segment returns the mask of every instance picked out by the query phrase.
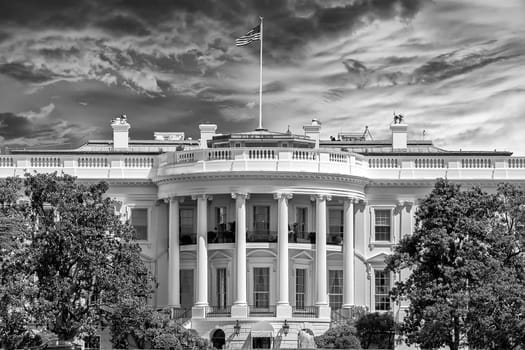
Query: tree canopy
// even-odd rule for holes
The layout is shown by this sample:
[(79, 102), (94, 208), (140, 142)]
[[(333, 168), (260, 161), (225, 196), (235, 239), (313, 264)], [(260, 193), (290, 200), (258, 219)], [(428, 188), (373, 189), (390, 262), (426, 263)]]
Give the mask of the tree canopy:
[(119, 204), (105, 195), (108, 188), (107, 183), (78, 183), (72, 176), (51, 174), (26, 174), (24, 179), (9, 178), (1, 181), (0, 186), (0, 278), (1, 282), (0, 295), (0, 333), (3, 343), (10, 348), (9, 338), (15, 335), (21, 336), (32, 326), (45, 325), (61, 339), (68, 340), (77, 335), (94, 333), (99, 325), (106, 325), (116, 307), (125, 300), (133, 299), (145, 302), (152, 292), (151, 277), (140, 256), (140, 247), (132, 241), (133, 228), (116, 215), (116, 208)]
[(409, 299), (409, 306), (401, 328), (409, 343), (416, 343), (425, 348), (437, 348), (445, 345), (454, 350), (465, 344), (478, 348), (497, 349), (513, 349), (525, 346), (525, 257), (523, 253), (525, 213), (525, 195), (521, 189), (509, 184), (501, 184), (493, 195), (476, 188), (462, 190), (459, 185), (438, 179), (432, 192), (422, 200), (416, 213), (416, 228), (413, 234), (404, 236), (387, 262), (389, 271), (399, 272), (403, 269), (409, 269), (411, 273), (407, 280), (397, 282), (392, 295), (398, 301), (403, 298)]

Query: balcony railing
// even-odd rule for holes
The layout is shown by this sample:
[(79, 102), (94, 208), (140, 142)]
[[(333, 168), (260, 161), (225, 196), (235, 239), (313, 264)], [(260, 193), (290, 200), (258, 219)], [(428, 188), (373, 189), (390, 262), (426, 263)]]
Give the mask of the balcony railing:
[(235, 243), (235, 232), (233, 231), (215, 232), (217, 231), (210, 231), (209, 230), (207, 239), (209, 243), (213, 244), (214, 243)]
[(270, 305), (263, 307), (261, 306), (249, 305), (249, 312), (250, 316), (272, 317), (275, 317), (276, 308), (275, 305)]
[(292, 316), (294, 317), (307, 318), (316, 318), (317, 316), (317, 307), (315, 306), (292, 306)]
[(180, 245), (189, 245), (196, 244), (196, 233), (180, 233), (180, 235), (179, 239)]
[(334, 245), (341, 245), (343, 240), (343, 233), (341, 232), (329, 232), (331, 233), (327, 233), (327, 244)]
[(277, 240), (278, 236), (276, 231), (247, 231), (247, 242), (277, 242)]
[(213, 306), (211, 305), (207, 307), (206, 312), (206, 316), (209, 317), (230, 317), (231, 315), (231, 306)]
[(315, 241), (316, 233), (314, 232), (293, 231), (289, 233), (289, 243), (302, 243), (315, 244), (316, 240)]

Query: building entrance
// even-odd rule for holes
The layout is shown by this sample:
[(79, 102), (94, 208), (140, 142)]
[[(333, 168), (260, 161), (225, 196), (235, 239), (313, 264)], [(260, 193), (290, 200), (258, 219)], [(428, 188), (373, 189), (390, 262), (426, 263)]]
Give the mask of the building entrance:
[(270, 349), (271, 347), (271, 342), (272, 338), (270, 337), (254, 337), (256, 338), (252, 338), (252, 349)]
[(223, 330), (221, 329), (217, 329), (212, 335), (211, 341), (214, 349), (223, 349), (225, 344), (225, 334)]

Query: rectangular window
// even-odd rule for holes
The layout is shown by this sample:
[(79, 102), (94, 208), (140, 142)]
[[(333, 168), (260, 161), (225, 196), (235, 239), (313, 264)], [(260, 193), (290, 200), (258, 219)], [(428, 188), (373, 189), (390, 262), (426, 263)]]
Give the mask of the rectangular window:
[(342, 307), (343, 299), (343, 270), (329, 270), (329, 304), (332, 309), (339, 309)]
[(334, 234), (343, 232), (343, 210), (339, 209), (330, 209), (329, 212), (329, 233)]
[(254, 298), (255, 308), (265, 309), (269, 309), (269, 290), (270, 292), (269, 278), (270, 268), (254, 268)]
[(217, 271), (217, 290), (218, 304), (218, 308), (221, 309), (225, 308), (227, 304), (227, 294), (226, 273), (226, 268), (218, 268)]
[(270, 225), (269, 221), (270, 213), (270, 207), (268, 206), (254, 206), (254, 230), (258, 233), (268, 233)]
[(375, 311), (387, 311), (391, 309), (390, 302), (390, 298), (389, 294), (391, 287), (390, 274), (382, 270), (374, 270), (375, 294)]
[(180, 269), (180, 288), (181, 308), (191, 308), (194, 303), (194, 270), (190, 269)]
[(222, 233), (226, 231), (227, 229), (227, 214), (226, 207), (216, 207), (215, 210), (215, 226), (218, 233)]
[(297, 309), (304, 309), (305, 305), (305, 299), (306, 277), (306, 269), (296, 269), (296, 296), (295, 300)]
[(303, 207), (304, 208), (296, 208), (296, 214), (297, 232), (306, 232), (307, 230), (307, 217), (308, 219), (307, 212), (307, 208)]
[(180, 244), (184, 245), (187, 244), (195, 244), (195, 239), (194, 216), (194, 208), (181, 208), (180, 211)]
[(374, 209), (375, 221), (375, 241), (391, 241), (391, 210), (387, 209)]
[(148, 239), (148, 209), (144, 208), (131, 208), (131, 225), (135, 228), (135, 233), (133, 238), (136, 240), (142, 240), (144, 241)]
[(181, 209), (180, 212), (180, 230), (181, 234), (188, 234), (193, 233), (195, 232), (194, 227), (194, 212), (193, 208), (188, 208), (190, 209)]

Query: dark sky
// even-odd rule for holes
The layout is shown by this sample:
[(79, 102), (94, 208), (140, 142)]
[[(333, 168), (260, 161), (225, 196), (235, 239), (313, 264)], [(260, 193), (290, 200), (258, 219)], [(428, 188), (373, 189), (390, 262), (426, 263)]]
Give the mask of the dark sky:
[(322, 135), (327, 138), (341, 131), (362, 131), (367, 124), (375, 138), (387, 137), (393, 112), (404, 113), (412, 138), (421, 138), (423, 131), (439, 145), (451, 149), (506, 149), (525, 155), (524, 128), (525, 92), (525, 2), (521, 0), (438, 0), (75, 0), (0, 0), (0, 143), (8, 147), (46, 145), (74, 148), (86, 140), (111, 137), (110, 120), (121, 112), (127, 114), (132, 126), (132, 138), (152, 138), (153, 131), (184, 131), (195, 138), (199, 122), (217, 122), (220, 132), (253, 130), (258, 124), (259, 42), (243, 47), (235, 47), (234, 40), (257, 24), (259, 15), (264, 17), (264, 104), (264, 126), (272, 130), (302, 132), (301, 126), (318, 117), (323, 124)]

